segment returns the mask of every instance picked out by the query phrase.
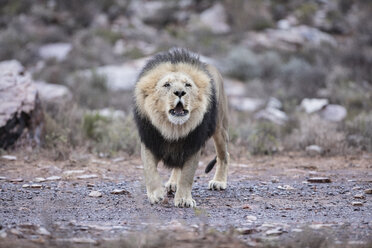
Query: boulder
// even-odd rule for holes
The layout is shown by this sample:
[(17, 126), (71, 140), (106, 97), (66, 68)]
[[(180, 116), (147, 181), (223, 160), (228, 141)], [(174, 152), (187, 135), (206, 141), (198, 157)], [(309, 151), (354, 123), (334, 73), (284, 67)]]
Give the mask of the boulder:
[(69, 43), (51, 43), (41, 46), (39, 49), (39, 56), (44, 59), (51, 59), (53, 58), (57, 60), (57, 61), (61, 61), (65, 60), (68, 54), (71, 50), (72, 49), (72, 45)]
[(254, 112), (263, 107), (265, 102), (262, 99), (245, 97), (236, 97), (233, 96), (229, 97), (229, 100), (231, 107), (239, 111), (250, 112)]
[(0, 62), (0, 149), (6, 149), (14, 145), (18, 139), (22, 136), (26, 137), (39, 144), (42, 130), (43, 114), (36, 88), (29, 74), (25, 72), (21, 64), (17, 61), (12, 60)]
[(301, 108), (308, 114), (310, 114), (319, 111), (323, 108), (328, 105), (328, 99), (320, 99), (316, 98), (310, 99), (306, 98), (304, 99), (303, 99), (300, 105)]
[(42, 102), (54, 104), (57, 104), (69, 102), (71, 99), (72, 101), (72, 95), (71, 91), (67, 87), (63, 85), (53, 84), (45, 83), (47, 82), (37, 81), (39, 82), (35, 82), (35, 86), (38, 92), (38, 94)]
[(202, 12), (200, 15), (193, 15), (189, 23), (188, 24), (188, 29), (191, 31), (195, 31), (205, 29), (209, 30), (213, 33), (216, 34), (223, 34), (227, 33), (231, 30), (230, 26), (227, 24), (227, 15), (225, 10), (222, 4), (220, 3), (216, 3), (211, 7)]
[(347, 113), (347, 112), (346, 108), (340, 105), (333, 104), (329, 104), (319, 112), (319, 116), (320, 115), (322, 119), (324, 119), (328, 121), (337, 122), (341, 121), (346, 117)]
[(262, 110), (261, 110), (255, 114), (255, 118), (258, 119), (267, 120), (278, 125), (283, 125), (288, 121), (288, 117), (286, 113), (276, 108), (270, 107), (269, 106)]

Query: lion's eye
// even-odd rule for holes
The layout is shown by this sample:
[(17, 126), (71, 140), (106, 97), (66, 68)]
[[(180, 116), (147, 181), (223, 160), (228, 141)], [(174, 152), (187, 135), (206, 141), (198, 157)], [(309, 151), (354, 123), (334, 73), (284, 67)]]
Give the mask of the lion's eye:
[(185, 85), (186, 87), (190, 87), (193, 86), (189, 83), (186, 83)]
[(170, 83), (168, 82), (164, 84), (163, 87), (167, 87), (166, 88), (170, 87)]

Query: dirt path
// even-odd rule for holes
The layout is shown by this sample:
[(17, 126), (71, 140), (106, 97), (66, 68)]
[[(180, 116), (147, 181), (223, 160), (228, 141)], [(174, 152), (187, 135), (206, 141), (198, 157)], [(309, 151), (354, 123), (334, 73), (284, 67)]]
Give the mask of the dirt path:
[[(0, 245), (5, 247), (13, 244), (38, 246), (65, 245), (89, 246), (93, 244), (104, 246), (109, 242), (135, 233), (134, 238), (152, 232), (159, 233), (156, 240), (150, 239), (153, 244), (165, 233), (169, 235), (159, 241), (170, 241), (170, 236), (180, 232), (171, 243), (179, 242), (185, 245), (199, 240), (202, 246), (209, 240), (222, 244), (228, 239), (227, 245), (258, 246), (285, 244), (297, 240), (303, 244), (330, 244), (334, 246), (367, 247), (372, 244), (372, 196), (367, 190), (372, 188), (372, 154), (353, 157), (312, 158), (296, 155), (265, 157), (256, 157), (243, 161), (234, 161), (230, 169), (228, 190), (220, 192), (207, 190), (207, 183), (213, 175), (214, 171), (206, 176), (203, 172), (205, 165), (209, 158), (205, 158), (198, 170), (193, 189), (193, 196), (199, 206), (195, 209), (174, 208), (172, 194), (161, 204), (151, 206), (146, 198), (142, 178), (142, 166), (138, 158), (106, 160), (95, 158), (91, 156), (82, 156), (74, 160), (56, 162), (43, 159), (20, 159), (20, 154), (16, 161), (0, 159)], [(308, 178), (325, 177), (332, 181), (327, 183), (311, 183)], [(99, 197), (88, 196), (93, 191), (98, 191), (103, 195)], [(160, 169), (165, 181), (169, 171)], [(45, 181), (35, 178), (42, 177), (46, 179), (52, 176), (58, 176)], [(123, 190), (120, 194), (113, 194), (114, 189)], [(11, 179), (23, 179), (23, 182), (15, 182)], [(221, 239), (209, 238), (212, 234), (217, 236)], [(142, 239), (150, 242), (147, 237)]]

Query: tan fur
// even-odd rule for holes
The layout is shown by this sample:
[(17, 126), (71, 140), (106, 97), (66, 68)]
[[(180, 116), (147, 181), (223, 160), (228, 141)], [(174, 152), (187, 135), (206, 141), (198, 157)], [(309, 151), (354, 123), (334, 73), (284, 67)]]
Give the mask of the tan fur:
[[(209, 75), (203, 71), (189, 64), (179, 64), (163, 63), (144, 74), (137, 83), (135, 91), (135, 96), (139, 111), (142, 116), (149, 118), (151, 122), (160, 132), (166, 139), (175, 140), (186, 136), (200, 124), (207, 109), (208, 103), (212, 93), (212, 89), (210, 84), (210, 74), (214, 80), (218, 107), (218, 113), (216, 130), (213, 136), (215, 146), (217, 154), (217, 165), (216, 172), (213, 179), (209, 183), (208, 187), (213, 190), (222, 190), (226, 188), (227, 182), (227, 174), (229, 162), (229, 155), (227, 150), (228, 136), (227, 100), (224, 91), (222, 78), (216, 68), (208, 66)], [(191, 189), (196, 168), (197, 168), (200, 155), (200, 151), (191, 157), (181, 169), (173, 169), (171, 176), (166, 184), (167, 191), (176, 191), (174, 202), (175, 206), (184, 207), (195, 207), (196, 204), (191, 195)], [(158, 161), (151, 152), (142, 143), (141, 150), (141, 155), (144, 166), (147, 194), (151, 203), (155, 203), (161, 201), (165, 195), (165, 189), (162, 185), (160, 177), (157, 171), (157, 167)], [(167, 114), (168, 110), (174, 108), (174, 102), (177, 97), (171, 92), (166, 92), (163, 88), (164, 83), (169, 80), (173, 82), (172, 87), (188, 92), (184, 98), (184, 107), (190, 111), (189, 119), (183, 125), (177, 125), (169, 121)], [(184, 83), (191, 83), (193, 87), (185, 88)]]

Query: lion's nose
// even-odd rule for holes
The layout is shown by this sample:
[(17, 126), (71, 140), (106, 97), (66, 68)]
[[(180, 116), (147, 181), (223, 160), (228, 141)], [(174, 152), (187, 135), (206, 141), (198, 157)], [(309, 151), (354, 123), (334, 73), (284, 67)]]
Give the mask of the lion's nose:
[(184, 91), (175, 91), (174, 94), (179, 97), (181, 97), (185, 95), (187, 93)]

